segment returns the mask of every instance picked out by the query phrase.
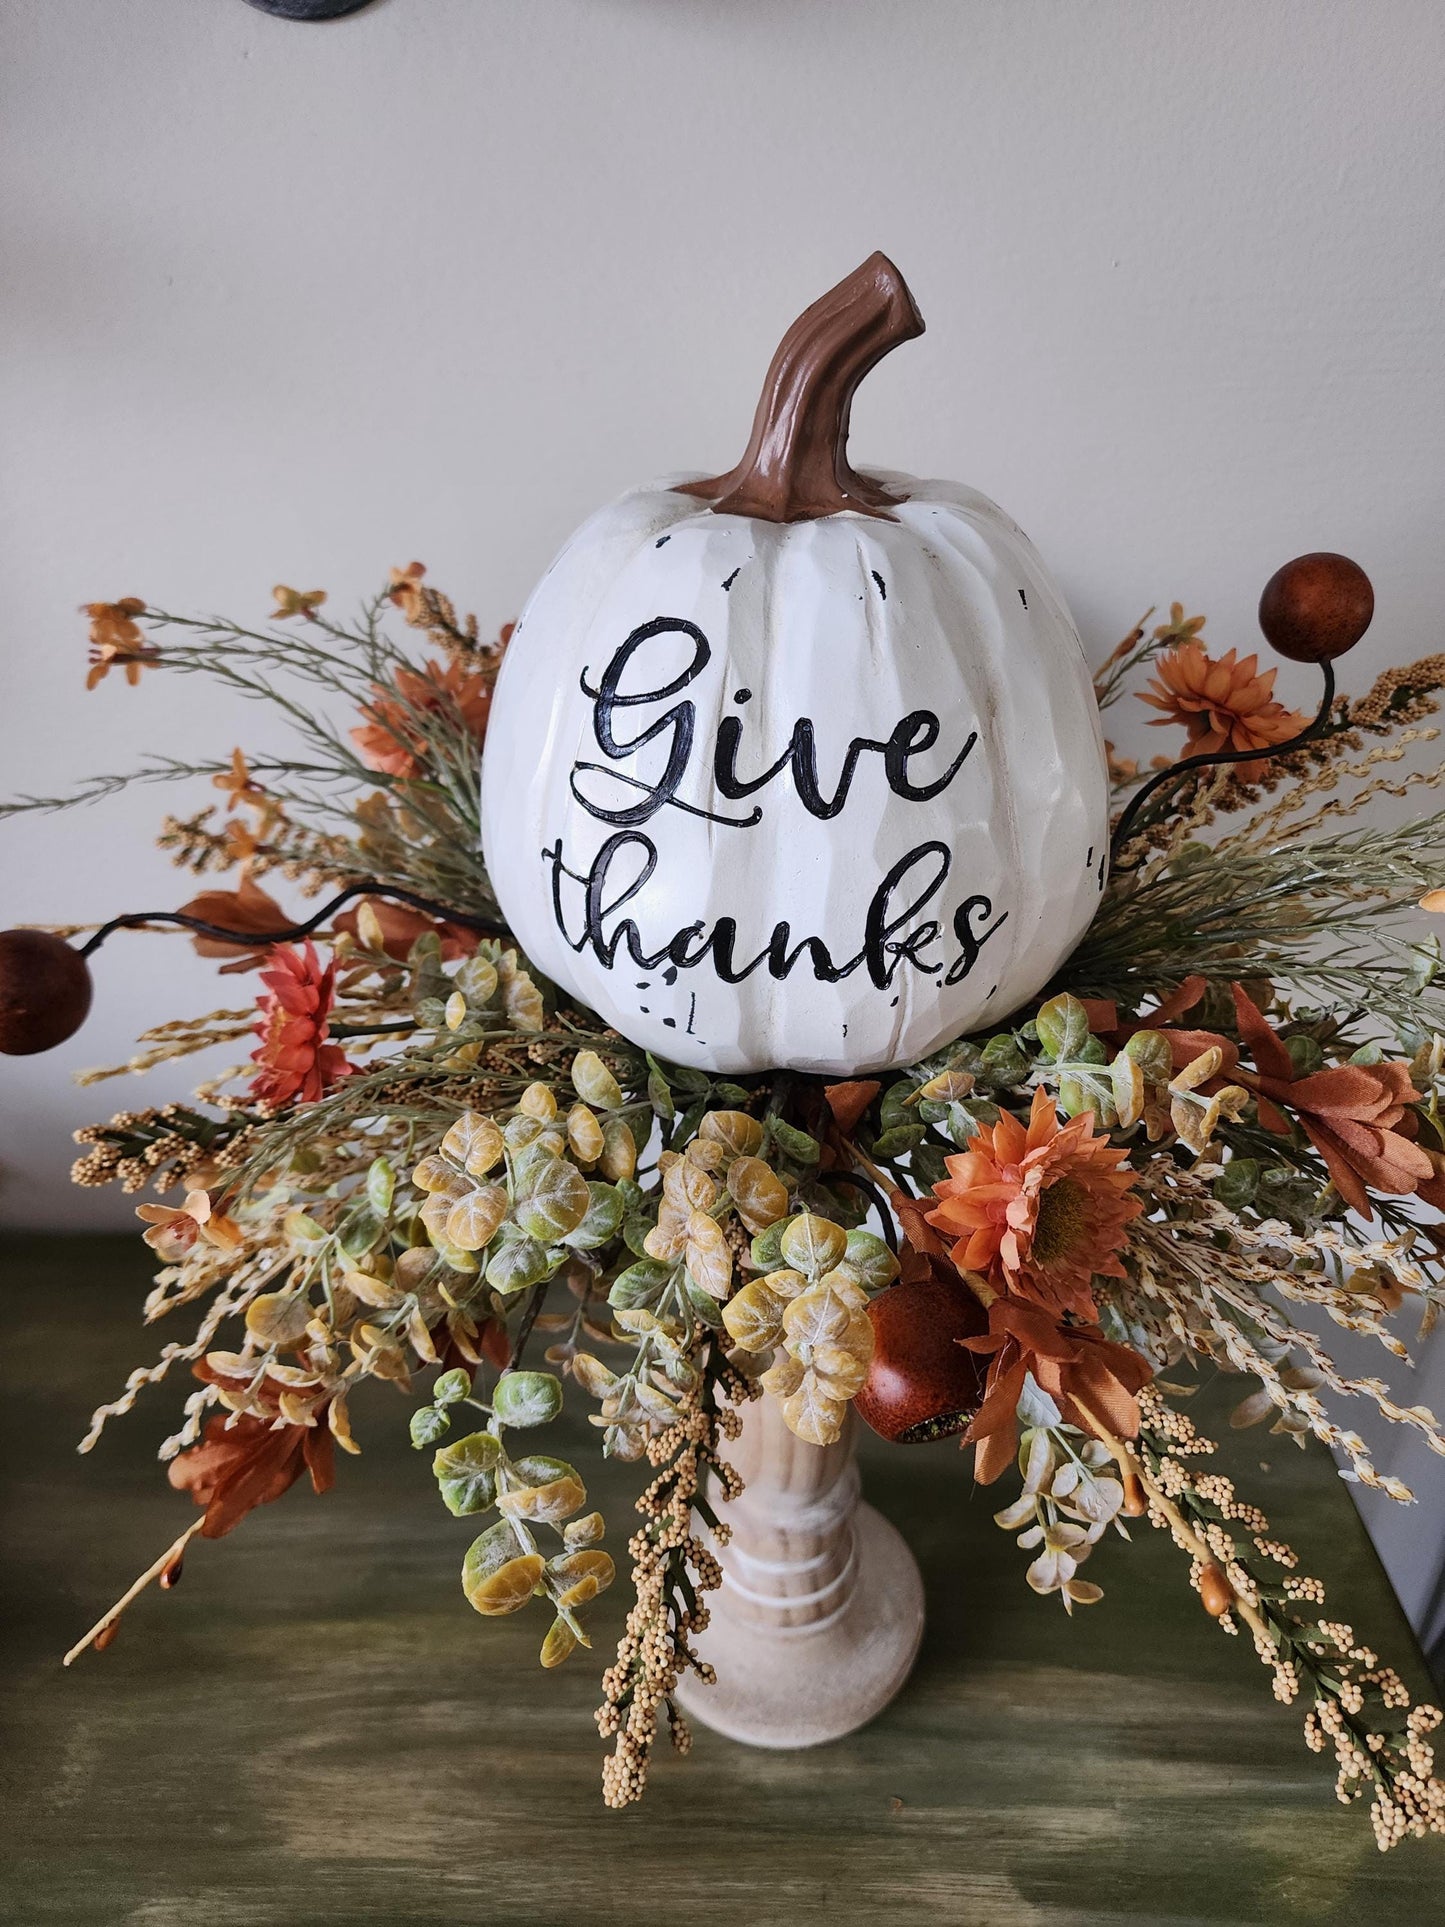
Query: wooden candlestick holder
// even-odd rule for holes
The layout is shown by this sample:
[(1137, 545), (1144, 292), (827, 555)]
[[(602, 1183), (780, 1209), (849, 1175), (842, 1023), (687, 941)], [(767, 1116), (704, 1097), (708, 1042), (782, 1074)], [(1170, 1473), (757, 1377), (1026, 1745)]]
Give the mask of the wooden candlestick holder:
[(809, 1747), (839, 1738), (871, 1720), (899, 1692), (916, 1659), (924, 1622), (923, 1584), (915, 1559), (897, 1529), (861, 1499), (852, 1413), (839, 1440), (825, 1448), (802, 1442), (789, 1430), (776, 1399), (765, 1395), (743, 1408), (743, 1431), (728, 1455), (746, 1483), (740, 1497), (718, 1509), (733, 1533), (728, 1544), (714, 1546), (723, 1568), (722, 1587), (708, 1596), (712, 1619), (697, 1644), (718, 1675), (714, 1686), (687, 1675), (676, 1695), (690, 1717), (737, 1741), (775, 1748)]

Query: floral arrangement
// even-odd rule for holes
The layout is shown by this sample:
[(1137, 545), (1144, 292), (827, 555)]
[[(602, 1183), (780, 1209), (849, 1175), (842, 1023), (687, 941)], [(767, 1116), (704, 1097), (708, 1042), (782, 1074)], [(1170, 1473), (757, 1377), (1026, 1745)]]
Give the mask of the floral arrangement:
[[(1368, 1796), (1379, 1846), (1445, 1827), (1428, 1735), (1441, 1721), (1340, 1621), (1262, 1513), (1217, 1472), (1184, 1404), (1205, 1373), (1240, 1377), (1239, 1421), (1326, 1443), (1353, 1478), (1409, 1500), (1334, 1414), (1338, 1399), (1359, 1396), (1445, 1453), (1437, 1419), (1338, 1367), (1317, 1332), (1323, 1319), (1403, 1357), (1402, 1317), (1430, 1326), (1445, 1295), (1445, 1022), (1437, 947), (1410, 915), (1440, 908), (1441, 812), (1378, 829), (1355, 821), (1364, 804), (1439, 784), (1445, 768), (1402, 765), (1445, 693), (1445, 656), (1384, 673), (1362, 697), (1328, 695), (1314, 726), (1282, 706), (1255, 655), (1212, 654), (1199, 616), (1137, 626), (1097, 673), (1105, 712), (1135, 683), (1159, 726), (1182, 730), (1185, 762), (1109, 760), (1118, 812), (1114, 867), (1091, 928), (1043, 999), (903, 1072), (837, 1084), (797, 1075), (722, 1080), (648, 1056), (539, 980), (501, 926), (479, 849), (479, 764), (501, 651), (411, 564), (350, 623), (332, 621), (324, 592), (277, 588), (272, 621), (256, 627), (172, 615), (135, 598), (90, 606), (91, 688), (112, 672), (201, 673), (281, 708), (296, 732), (292, 757), (149, 762), (139, 780), (210, 779), (214, 800), (163, 825), (160, 844), (203, 885), (179, 910), (103, 925), (172, 923), (255, 996), (145, 1033), (136, 1057), (87, 1083), (231, 1043), (250, 1057), (181, 1104), (126, 1110), (83, 1131), (75, 1181), (159, 1194), (138, 1208), (160, 1266), (144, 1316), (198, 1321), (96, 1413), (83, 1452), (150, 1387), (187, 1368), (196, 1381), (162, 1457), (199, 1516), (71, 1653), (105, 1645), (145, 1584), (173, 1582), (191, 1537), (220, 1538), (305, 1476), (322, 1493), (352, 1438), (351, 1394), (373, 1378), (412, 1398), (410, 1439), (432, 1453), (441, 1504), (483, 1526), (464, 1560), (463, 1591), (483, 1616), (541, 1604), (540, 1664), (551, 1668), (588, 1643), (588, 1607), (615, 1574), (580, 1471), (535, 1443), (570, 1395), (586, 1400), (604, 1454), (648, 1466), (628, 1553), (636, 1597), (599, 1708), (609, 1805), (640, 1796), (661, 1721), (684, 1752), (689, 1735), (672, 1699), (718, 1581), (719, 1503), (740, 1489), (726, 1453), (747, 1399), (771, 1396), (802, 1440), (836, 1439), (851, 1404), (886, 1438), (962, 1438), (982, 1484), (1011, 1481), (996, 1519), (1026, 1553), (1026, 1584), (1072, 1611), (1103, 1597), (1086, 1567), (1105, 1536), (1141, 1519), (1171, 1535), (1208, 1616), (1251, 1640), (1280, 1701), (1303, 1707), (1307, 1745), (1334, 1754), (1341, 1800)], [(1313, 632), (1284, 580), (1272, 628), (1288, 654), (1338, 654)], [(102, 799), (132, 774), (12, 810)], [(329, 900), (296, 923), (273, 891)], [(13, 1049), (55, 1040), (39, 1017)]]

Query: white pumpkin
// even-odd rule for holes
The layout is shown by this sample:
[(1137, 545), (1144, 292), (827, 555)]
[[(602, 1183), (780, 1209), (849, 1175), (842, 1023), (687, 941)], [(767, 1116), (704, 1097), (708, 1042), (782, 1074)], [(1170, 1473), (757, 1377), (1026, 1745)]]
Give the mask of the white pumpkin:
[(483, 845), (500, 908), (533, 963), (626, 1036), (673, 1061), (731, 1074), (777, 1067), (838, 1074), (908, 1063), (967, 1031), (1000, 1023), (1046, 983), (1089, 924), (1107, 873), (1108, 797), (1104, 750), (1089, 672), (1067, 608), (1027, 538), (989, 499), (956, 484), (852, 471), (845, 458), (848, 402), (867, 367), (922, 326), (898, 271), (878, 254), (795, 322), (775, 357), (745, 460), (725, 478), (673, 480), (632, 492), (591, 518), (567, 543), (527, 603), (509, 645), (490, 714), (483, 787)]

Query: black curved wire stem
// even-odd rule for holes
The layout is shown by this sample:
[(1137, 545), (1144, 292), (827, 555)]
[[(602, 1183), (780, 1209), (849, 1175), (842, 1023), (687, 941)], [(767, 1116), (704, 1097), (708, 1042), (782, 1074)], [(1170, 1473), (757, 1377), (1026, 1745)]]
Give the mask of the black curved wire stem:
[(478, 917), (451, 906), (395, 886), (365, 879), (342, 890), (307, 920), (273, 931), (242, 931), (212, 923), (180, 912), (162, 911), (124, 914), (102, 924), (79, 950), (79, 956), (90, 957), (116, 930), (159, 924), (178, 926), (200, 935), (253, 948), (299, 939), (313, 934), (345, 903), (361, 896), (378, 896), (396, 900), (429, 914), (488, 936), (508, 937), (505, 927), (492, 919)]
[(856, 1173), (832, 1170), (820, 1175), (819, 1182), (826, 1184), (842, 1184), (854, 1187), (868, 1197), (878, 1212), (882, 1226), (885, 1241), (894, 1255), (898, 1254), (897, 1236), (893, 1223), (891, 1210), (883, 1193), (872, 1181)]
[(1181, 761), (1160, 772), (1131, 798), (1111, 836), (1110, 843), (1111, 861), (1116, 859), (1144, 805), (1158, 789), (1195, 770), (1250, 761), (1269, 760), (1294, 750), (1317, 738), (1324, 728), (1334, 701), (1335, 680), (1332, 662), (1321, 663), (1324, 679), (1324, 693), (1316, 715), (1305, 729), (1292, 738), (1264, 749), (1247, 749), (1194, 756)]

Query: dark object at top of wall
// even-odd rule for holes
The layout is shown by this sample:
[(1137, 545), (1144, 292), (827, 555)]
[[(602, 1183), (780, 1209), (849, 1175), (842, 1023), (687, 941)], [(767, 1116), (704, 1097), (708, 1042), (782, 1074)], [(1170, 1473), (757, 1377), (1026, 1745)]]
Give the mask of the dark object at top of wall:
[(337, 18), (357, 11), (369, 4), (371, 0), (249, 0), (249, 4), (282, 18), (296, 20), (323, 20)]

